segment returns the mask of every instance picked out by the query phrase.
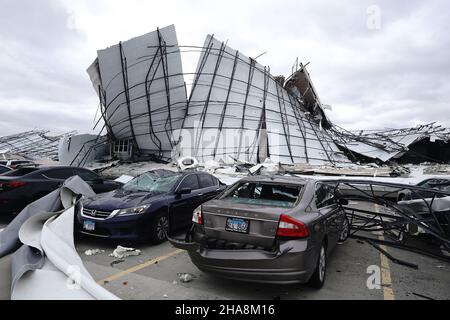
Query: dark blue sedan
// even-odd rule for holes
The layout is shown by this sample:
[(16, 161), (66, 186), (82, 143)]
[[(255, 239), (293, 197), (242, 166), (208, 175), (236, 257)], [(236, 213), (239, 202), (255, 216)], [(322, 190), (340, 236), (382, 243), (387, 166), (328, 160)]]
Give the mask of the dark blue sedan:
[(174, 172), (166, 170), (153, 170), (145, 173), (133, 179), (118, 189), (113, 191), (82, 200), (77, 216), (79, 231), (84, 234), (100, 237), (116, 239), (124, 239), (133, 241), (140, 240), (149, 240), (153, 243), (162, 243), (166, 238), (166, 231), (170, 233), (191, 226), (193, 210), (201, 204), (213, 198), (224, 190), (226, 186), (213, 176), (204, 172)]

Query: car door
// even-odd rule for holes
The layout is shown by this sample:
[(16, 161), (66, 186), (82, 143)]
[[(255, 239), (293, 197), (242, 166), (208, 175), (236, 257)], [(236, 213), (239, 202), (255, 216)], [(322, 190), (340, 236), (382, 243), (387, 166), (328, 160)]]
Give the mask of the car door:
[(324, 222), (325, 226), (326, 233), (328, 237), (328, 251), (332, 250), (332, 249), (336, 244), (338, 240), (342, 221), (344, 214), (337, 203), (334, 194), (334, 185), (325, 183), (318, 182), (320, 183), (316, 183), (315, 190), (315, 196), (316, 206)]
[[(198, 205), (201, 192), (198, 178), (196, 173), (192, 173), (183, 177), (175, 191), (175, 193), (173, 196), (173, 200), (170, 206), (170, 222), (173, 228), (177, 229), (185, 227), (191, 225), (193, 211)], [(177, 190), (185, 189), (183, 188), (188, 188), (192, 191), (187, 194), (177, 194)]]

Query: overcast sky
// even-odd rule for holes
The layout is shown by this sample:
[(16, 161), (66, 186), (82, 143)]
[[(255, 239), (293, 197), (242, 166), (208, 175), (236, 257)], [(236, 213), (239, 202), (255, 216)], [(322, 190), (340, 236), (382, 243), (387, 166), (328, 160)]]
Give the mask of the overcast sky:
[[(391, 1), (359, 0), (341, 1), (243, 1), (182, 0), (178, 1), (98, 0), (0, 0), (0, 136), (37, 128), (50, 129), (57, 133), (76, 129), (80, 133), (91, 132), (98, 101), (85, 70), (96, 57), (96, 51), (117, 43), (171, 24), (175, 24), (179, 43), (183, 45), (202, 45), (208, 32), (223, 41), (228, 40), (228, 45), (251, 57), (267, 52), (257, 62), (271, 67), (272, 75), (289, 74), (296, 57), (304, 63), (310, 62), (308, 69), (323, 103), (331, 105), (333, 109), (327, 113), (333, 122), (347, 129), (367, 129), (389, 127), (407, 127), (435, 121), (450, 128), (450, 3), (446, 1)], [(192, 69), (194, 59), (184, 61), (184, 70)]]

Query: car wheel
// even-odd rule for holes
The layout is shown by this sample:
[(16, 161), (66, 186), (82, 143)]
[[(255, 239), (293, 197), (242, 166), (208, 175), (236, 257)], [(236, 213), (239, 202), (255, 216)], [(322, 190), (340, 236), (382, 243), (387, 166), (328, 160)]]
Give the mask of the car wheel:
[(341, 244), (345, 242), (349, 236), (350, 232), (350, 224), (348, 219), (347, 216), (344, 216), (344, 220), (342, 226), (341, 232), (340, 232), (338, 240), (338, 244)]
[(318, 259), (315, 270), (308, 283), (308, 285), (314, 288), (319, 289), (323, 286), (325, 281), (326, 275), (327, 261), (326, 248), (325, 243), (322, 243), (320, 250)]
[(164, 242), (167, 238), (166, 236), (169, 231), (169, 220), (167, 214), (166, 214), (162, 212), (158, 214), (157, 214), (152, 223), (150, 233), (150, 241), (155, 244), (158, 244)]

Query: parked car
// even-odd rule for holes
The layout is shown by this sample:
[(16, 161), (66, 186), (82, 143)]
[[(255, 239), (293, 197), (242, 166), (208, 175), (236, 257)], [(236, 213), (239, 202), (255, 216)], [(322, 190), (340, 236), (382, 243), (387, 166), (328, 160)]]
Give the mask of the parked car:
[(33, 165), (34, 163), (33, 161), (29, 160), (0, 160), (0, 164), (3, 165), (10, 167), (11, 169), (15, 169), (21, 166), (28, 165)]
[(12, 170), (12, 169), (4, 165), (1, 165), (0, 163), (0, 175), (6, 172), (8, 172)]
[[(440, 191), (450, 192), (450, 178), (428, 178), (418, 183), (416, 186), (424, 188), (437, 190)], [(425, 198), (433, 198), (434, 194), (432, 190), (429, 192), (425, 191), (421, 191), (415, 190), (414, 192), (408, 189), (398, 191), (397, 201), (409, 200)], [(439, 195), (436, 196), (439, 197)]]
[[(349, 222), (335, 195), (333, 182), (294, 177), (276, 176), (268, 177), (259, 176), (245, 178), (237, 182), (216, 199), (207, 202), (195, 209), (193, 216), (194, 225), (184, 241), (168, 238), (175, 247), (187, 250), (193, 263), (201, 270), (222, 277), (245, 281), (269, 283), (308, 283), (314, 287), (319, 288), (324, 285), (328, 258), (337, 243), (345, 241), (349, 233)], [(341, 200), (343, 204), (347, 204), (346, 200)]]
[(122, 184), (117, 182), (103, 179), (93, 171), (84, 168), (57, 166), (50, 167), (23, 167), (0, 175), (0, 213), (18, 213), (30, 203), (42, 197), (61, 186), (66, 179), (72, 176), (77, 175), (89, 184), (96, 193), (108, 192), (121, 186)]
[(202, 203), (215, 197), (227, 187), (213, 176), (203, 172), (186, 172), (182, 173), (165, 170), (153, 170), (140, 175), (128, 182), (122, 187), (114, 191), (83, 200), (82, 206), (78, 211), (79, 231), (84, 234), (115, 239), (125, 239), (133, 241), (140, 240), (149, 240), (153, 243), (160, 243), (166, 240), (166, 233), (188, 227), (192, 224), (191, 220), (194, 209)]

